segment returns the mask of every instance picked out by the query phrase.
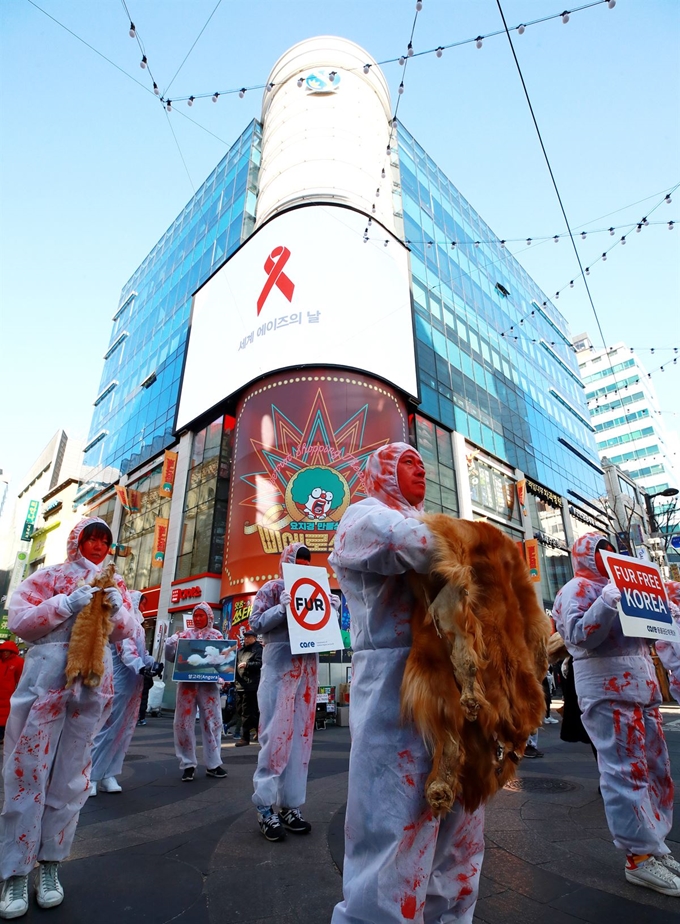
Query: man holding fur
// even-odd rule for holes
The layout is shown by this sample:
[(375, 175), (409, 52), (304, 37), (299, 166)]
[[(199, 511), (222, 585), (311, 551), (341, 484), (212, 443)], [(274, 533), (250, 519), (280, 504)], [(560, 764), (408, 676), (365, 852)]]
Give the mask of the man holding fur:
[(353, 655), (352, 706), (350, 718), (352, 736), (343, 881), (344, 900), (335, 907), (331, 924), (390, 924), (409, 920), (427, 923), (445, 920), (472, 923), (483, 856), (483, 808), (467, 814), (458, 800), (446, 816), (436, 819), (425, 798), (425, 784), (432, 762), (428, 749), (412, 723), (401, 721), (400, 690), (411, 643), (410, 617), (416, 602), (408, 572), (428, 574), (432, 559), (432, 535), (419, 518), (425, 495), (425, 469), (421, 456), (406, 443), (394, 443), (377, 450), (369, 459), (366, 470), (366, 499), (349, 507), (343, 516), (329, 563), (333, 566), (350, 608)]
[(134, 634), (131, 604), (123, 579), (116, 575), (113, 586), (96, 592), (90, 584), (100, 573), (112, 541), (110, 529), (101, 518), (85, 518), (76, 525), (68, 538), (66, 563), (37, 571), (21, 583), (9, 601), (8, 628), (29, 644), (24, 670), (13, 700), (6, 731), (4, 765), (4, 806), (0, 822), (0, 878), (5, 880), (0, 898), (0, 919), (20, 918), (28, 909), (28, 877), (37, 860), (40, 865), (36, 883), (37, 902), (43, 909), (61, 904), (65, 895), (58, 877), (58, 863), (68, 857), (82, 806), (88, 798), (92, 741), (98, 729), (108, 716), (113, 695), (111, 654), (105, 645), (104, 674), (99, 686), (87, 686), (78, 678), (68, 687), (65, 673), (71, 636), (77, 615), (92, 601), (95, 592), (106, 595), (113, 625), (109, 638), (115, 642)]

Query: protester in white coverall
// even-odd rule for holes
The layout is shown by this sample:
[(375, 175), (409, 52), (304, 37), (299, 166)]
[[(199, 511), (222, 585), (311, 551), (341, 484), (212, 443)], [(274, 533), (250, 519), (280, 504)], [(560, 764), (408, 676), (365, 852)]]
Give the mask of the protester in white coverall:
[(425, 798), (425, 782), (432, 765), (431, 755), (413, 724), (402, 720), (400, 713), (400, 688), (412, 640), (409, 620), (416, 601), (408, 578), (409, 572), (428, 573), (431, 560), (431, 534), (418, 518), (425, 494), (425, 469), (420, 455), (405, 443), (394, 443), (377, 450), (368, 460), (366, 475), (367, 498), (347, 508), (340, 522), (334, 549), (328, 561), (334, 568), (350, 609), (353, 656), (350, 726), (352, 738), (345, 831), (344, 900), (335, 907), (331, 924), (372, 924), (472, 922), (484, 852), (483, 807), (468, 815), (458, 800), (442, 819), (435, 818)]
[[(0, 918), (19, 917), (28, 910), (28, 876), (37, 859), (41, 865), (37, 882), (37, 902), (42, 908), (59, 905), (65, 896), (58, 877), (58, 864), (69, 855), (80, 811), (88, 796), (91, 748), (95, 734), (108, 715), (113, 694), (111, 656), (107, 646), (105, 652), (105, 672), (99, 687), (84, 687), (78, 679), (67, 689), (65, 671), (69, 642), (76, 615), (91, 601), (94, 592), (89, 582), (97, 576), (111, 545), (111, 533), (105, 521), (89, 517), (76, 524), (67, 541), (67, 562), (35, 572), (20, 584), (9, 601), (8, 628), (29, 644), (23, 674), (12, 700), (12, 707), (6, 730), (4, 766), (4, 807), (0, 823), (0, 879), (6, 879), (0, 899)], [(112, 605), (112, 640), (117, 641), (133, 634), (135, 622), (130, 610), (131, 604), (123, 579), (116, 575), (116, 586), (103, 591)]]
[(114, 697), (111, 712), (107, 721), (95, 738), (92, 753), (90, 796), (96, 796), (98, 791), (110, 793), (122, 792), (122, 788), (116, 779), (120, 772), (137, 723), (144, 679), (144, 671), (152, 672), (160, 668), (145, 649), (145, 636), (143, 628), (143, 617), (139, 609), (139, 602), (143, 594), (138, 591), (131, 591), (132, 610), (136, 618), (134, 636), (110, 645), (113, 668)]
[[(663, 665), (669, 673), (669, 684), (671, 695), (680, 704), (680, 642), (660, 641), (655, 642), (656, 650)], [(665, 588), (671, 604), (671, 611), (677, 627), (680, 628), (680, 582), (669, 581), (665, 583)]]
[[(285, 591), (283, 578), (279, 578), (266, 583), (256, 594), (250, 618), (250, 626), (264, 638), (263, 664), (258, 691), (260, 718), (258, 737), (261, 747), (253, 782), (254, 788), (253, 803), (257, 806), (260, 830), (269, 841), (284, 840), (286, 830), (301, 834), (309, 833), (311, 826), (302, 816), (299, 810), (306, 800), (306, 787), (316, 714), (318, 655), (314, 653), (292, 655), (287, 624), (286, 606), (290, 603), (290, 594)], [(284, 563), (310, 565), (311, 559), (309, 551), (302, 543), (292, 543), (284, 550), (280, 560), (280, 572)], [(332, 595), (331, 600), (335, 609), (339, 607), (339, 600)]]
[(597, 750), (600, 784), (608, 824), (615, 846), (627, 852), (625, 875), (628, 881), (669, 895), (680, 896), (680, 865), (672, 857), (665, 841), (673, 824), (673, 788), (668, 754), (658, 707), (662, 700), (647, 639), (624, 636), (616, 608), (621, 592), (608, 580), (600, 552), (614, 549), (602, 534), (590, 532), (577, 539), (571, 551), (575, 577), (558, 592), (553, 608), (556, 626), (573, 658), (574, 678), (583, 724)]
[[(207, 776), (221, 779), (227, 776), (227, 771), (222, 767), (221, 746), (222, 720), (220, 702), (220, 691), (218, 682), (179, 682), (177, 686), (176, 705), (173, 725), (174, 729), (175, 750), (183, 772), (182, 781), (193, 781), (197, 764), (195, 719), (198, 706), (202, 734), (203, 754)], [(174, 663), (179, 639), (223, 640), (223, 634), (213, 627), (214, 615), (209, 603), (203, 602), (197, 605), (192, 612), (193, 628), (174, 634), (165, 642), (165, 658)]]

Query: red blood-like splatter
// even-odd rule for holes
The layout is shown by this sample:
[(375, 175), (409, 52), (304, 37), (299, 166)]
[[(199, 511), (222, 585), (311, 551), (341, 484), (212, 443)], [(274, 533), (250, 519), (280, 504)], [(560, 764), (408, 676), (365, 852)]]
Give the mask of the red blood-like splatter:
[(586, 627), (586, 637), (588, 637), (601, 628), (599, 623), (595, 623)]
[(615, 733), (617, 736), (620, 735), (621, 729), (621, 715), (620, 710), (614, 708), (613, 713), (613, 720)]
[(416, 912), (416, 896), (411, 894), (404, 898), (401, 903), (401, 912), (404, 919), (409, 920), (414, 920)]
[(411, 787), (415, 787), (415, 782), (412, 776), (408, 775), (407, 774), (404, 778), (405, 783)]

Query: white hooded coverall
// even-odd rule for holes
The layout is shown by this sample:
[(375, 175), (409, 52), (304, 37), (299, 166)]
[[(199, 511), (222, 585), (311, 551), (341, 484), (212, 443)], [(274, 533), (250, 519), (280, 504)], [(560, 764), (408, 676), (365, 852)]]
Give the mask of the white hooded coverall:
[(646, 639), (625, 636), (622, 631), (617, 609), (607, 605), (601, 594), (609, 580), (598, 572), (595, 560), (596, 545), (606, 537), (593, 531), (578, 538), (571, 549), (575, 576), (558, 593), (552, 610), (556, 626), (573, 658), (574, 678), (583, 724), (597, 750), (601, 792), (608, 824), (615, 846), (631, 855), (651, 854), (657, 857), (671, 853), (665, 842), (672, 825), (674, 791), (668, 754), (658, 707), (662, 700)]
[[(86, 525), (105, 522), (97, 518), (85, 518), (74, 527), (67, 541), (67, 562), (35, 572), (19, 585), (9, 603), (8, 628), (29, 644), (23, 675), (12, 698), (4, 745), (4, 807), (0, 822), (0, 879), (29, 874), (36, 861), (61, 861), (69, 855), (80, 811), (88, 798), (91, 750), (94, 736), (109, 712), (113, 695), (111, 658), (108, 646), (105, 651), (105, 674), (98, 688), (84, 687), (78, 679), (67, 690), (65, 671), (69, 641), (75, 620), (65, 600), (80, 585), (91, 582), (101, 568), (83, 557), (78, 547), (79, 536)], [(112, 640), (119, 641), (133, 633), (135, 621), (125, 583), (117, 574), (116, 582), (124, 604), (113, 617)]]
[(145, 651), (145, 636), (143, 628), (143, 617), (138, 608), (141, 592), (131, 591), (132, 610), (135, 617), (134, 636), (110, 645), (112, 659), (114, 695), (111, 711), (106, 722), (95, 738), (92, 751), (91, 780), (98, 782), (104, 779), (117, 776), (120, 772), (138, 720), (144, 678), (139, 673), (145, 667), (153, 667), (154, 659)]
[(411, 642), (410, 617), (415, 603), (407, 572), (428, 573), (431, 559), (431, 533), (417, 517), (420, 510), (409, 505), (398, 486), (397, 465), (402, 454), (413, 448), (401, 442), (382, 447), (369, 458), (366, 473), (368, 498), (350, 506), (342, 517), (330, 563), (334, 568), (350, 609), (353, 662), (350, 721), (352, 739), (345, 832), (343, 884), (344, 901), (335, 906), (331, 924), (379, 924), (473, 922), (484, 849), (483, 828), (484, 808), (468, 815), (458, 801), (442, 819), (435, 819), (425, 797), (425, 783), (433, 761), (414, 724), (401, 721), (400, 689)]
[[(671, 695), (680, 704), (680, 642), (660, 641), (655, 642), (657, 653), (664, 667), (669, 673), (669, 684)], [(676, 624), (680, 629), (680, 582), (669, 581), (664, 584), (671, 604), (671, 612)]]
[[(202, 736), (204, 762), (208, 769), (214, 769), (222, 765), (221, 750), (222, 718), (220, 704), (220, 693), (218, 683), (206, 682), (178, 682), (177, 687), (176, 705), (173, 724), (174, 732), (175, 750), (182, 770), (197, 766), (195, 718), (198, 706)], [(223, 640), (223, 634), (213, 627), (214, 617), (212, 609), (208, 603), (203, 602), (194, 607), (193, 614), (201, 609), (207, 615), (207, 626), (203, 629), (191, 628), (175, 634), (165, 641), (165, 658), (174, 663), (179, 639), (212, 639)]]
[[(305, 803), (308, 768), (312, 747), (316, 710), (318, 655), (314, 653), (293, 655), (290, 647), (286, 612), (279, 599), (285, 585), (281, 578), (266, 583), (256, 594), (250, 618), (250, 627), (264, 637), (263, 665), (258, 690), (258, 703), (260, 714), (258, 737), (261, 748), (253, 782), (254, 788), (253, 803), (257, 806), (277, 806), (297, 809)], [(292, 543), (282, 552), (280, 564), (295, 563), (297, 552), (304, 547), (302, 543)]]

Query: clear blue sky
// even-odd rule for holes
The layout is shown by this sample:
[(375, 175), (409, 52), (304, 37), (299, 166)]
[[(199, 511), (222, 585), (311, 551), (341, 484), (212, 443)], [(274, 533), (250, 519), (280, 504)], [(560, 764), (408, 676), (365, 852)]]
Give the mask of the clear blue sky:
[[(2, 103), (0, 269), (2, 316), (0, 339), (0, 467), (20, 478), (58, 427), (86, 437), (120, 289), (194, 192), (168, 124), (170, 118), (194, 187), (198, 187), (246, 124), (260, 112), (261, 90), (177, 107), (221, 140), (174, 112), (168, 117), (152, 93), (121, 0), (36, 0), (46, 11), (117, 64), (142, 87), (93, 52), (25, 0), (5, 0), (0, 6)], [(680, 3), (676, 0), (619, 0), (612, 11), (602, 5), (512, 36), (571, 225), (604, 228), (635, 223), (680, 179), (679, 76)], [(501, 238), (537, 238), (566, 230), (505, 36), (486, 39), (481, 50), (470, 44), (409, 62), (398, 116)], [(350, 0), (313, 4), (303, 0), (223, 0), (171, 87), (171, 98), (264, 83), (275, 59), (296, 41), (318, 34), (338, 34), (358, 42), (379, 60), (397, 56), (407, 47), (416, 0)], [(664, 225), (650, 225), (594, 268), (588, 280), (608, 344), (620, 339), (635, 347), (680, 347), (680, 226), (670, 233)], [(157, 82), (165, 89), (218, 0), (126, 0)], [(416, 52), (495, 31), (501, 26), (496, 0), (424, 0), (414, 38)], [(550, 296), (579, 271), (568, 240), (513, 247), (525, 267)], [(653, 372), (672, 353), (641, 354), (653, 376), (669, 428), (679, 429), (680, 363), (663, 373)], [(597, 342), (596, 322), (581, 284), (557, 301), (574, 334), (586, 329)], [(509, 26), (560, 12), (566, 0), (501, 0)], [(605, 232), (578, 242), (584, 264), (590, 263), (615, 240)], [(680, 221), (680, 191), (651, 218)], [(404, 71), (396, 63), (384, 67), (394, 96)]]

